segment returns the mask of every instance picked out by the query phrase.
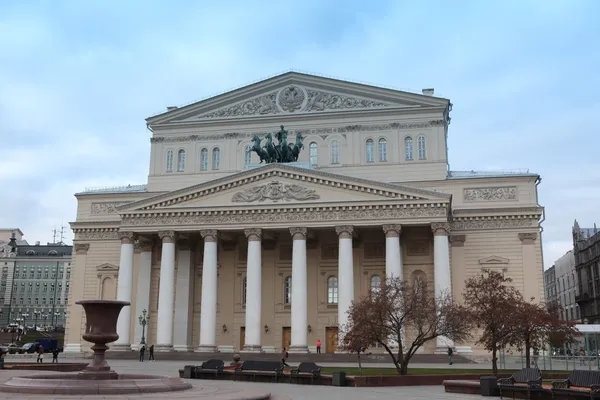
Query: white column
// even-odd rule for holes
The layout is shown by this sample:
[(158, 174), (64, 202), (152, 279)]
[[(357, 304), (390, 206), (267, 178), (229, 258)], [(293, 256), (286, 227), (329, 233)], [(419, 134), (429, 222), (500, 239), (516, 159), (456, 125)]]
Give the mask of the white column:
[(306, 240), (307, 228), (297, 227), (291, 227), (290, 232), (293, 238), (292, 261), (292, 276), (291, 299), (291, 342), (289, 352), (300, 353), (308, 353), (307, 330), (308, 322), (307, 311), (307, 257)]
[(173, 351), (173, 322), (174, 300), (175, 256), (175, 231), (162, 231), (158, 233), (162, 241), (162, 251), (160, 273), (159, 296), (156, 341), (155, 351)]
[(246, 282), (246, 303), (245, 326), (245, 342), (244, 351), (252, 351), (257, 352), (261, 351), (261, 309), (262, 253), (261, 241), (262, 231), (260, 228), (251, 228), (244, 231), (248, 239), (247, 269)]
[(383, 225), (383, 230), (386, 237), (386, 279), (395, 278), (403, 279), (403, 265), (401, 247), (400, 243), (401, 225), (397, 224), (391, 225)]
[[(353, 252), (352, 240), (353, 226), (336, 226), (336, 232), (339, 237), (338, 282), (338, 326), (343, 327), (347, 322), (349, 309), (354, 298), (354, 275)], [(342, 337), (339, 333), (338, 338), (341, 343)]]
[(199, 346), (195, 351), (204, 352), (217, 352), (216, 341), (217, 294), (218, 278), (218, 261), (217, 230), (202, 230), (201, 234), (204, 240), (203, 267), (202, 276), (201, 310), (200, 333), (200, 341)]
[[(431, 226), (434, 238), (434, 286), (436, 298), (446, 294), (451, 294), (451, 275), (450, 264), (449, 241), (450, 226), (449, 223), (432, 223)], [(448, 338), (439, 336), (437, 339), (436, 346), (436, 353), (446, 352), (448, 346), (453, 346), (452, 341)]]
[[(121, 245), (117, 291), (117, 296), (116, 300), (131, 302), (131, 297), (133, 286), (133, 268), (134, 246), (134, 236), (133, 232), (120, 232)], [(112, 347), (112, 350), (122, 350), (120, 351), (130, 350), (130, 345), (131, 307), (123, 307), (118, 318), (117, 327), (117, 331), (119, 338)]]
[(145, 240), (140, 238), (139, 243), (140, 251), (138, 276), (137, 277), (137, 282), (134, 321), (134, 341), (130, 347), (134, 350), (138, 350), (142, 341), (142, 335), (144, 338), (144, 342), (147, 342), (148, 332), (148, 325), (144, 330), (137, 320), (137, 319), (145, 309), (148, 317), (150, 308), (151, 269), (152, 265), (152, 242), (149, 240)]
[(191, 252), (188, 238), (178, 239), (177, 246), (178, 255), (177, 258), (177, 269), (175, 281), (175, 301), (173, 339), (173, 350), (178, 351), (192, 351), (191, 337), (192, 329), (192, 316), (193, 302), (192, 298), (193, 294), (194, 280), (193, 269), (191, 265)]

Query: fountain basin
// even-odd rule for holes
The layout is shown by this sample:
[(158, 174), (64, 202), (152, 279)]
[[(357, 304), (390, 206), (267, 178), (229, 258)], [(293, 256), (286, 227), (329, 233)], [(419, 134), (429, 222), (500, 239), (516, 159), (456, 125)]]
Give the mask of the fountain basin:
[(83, 395), (108, 395), (154, 393), (180, 391), (190, 389), (192, 385), (177, 377), (130, 374), (118, 374), (117, 379), (103, 380), (94, 380), (82, 379), (80, 374), (51, 374), (47, 375), (38, 375), (19, 377), (14, 377), (5, 383), (0, 385), (0, 392), (36, 394)]

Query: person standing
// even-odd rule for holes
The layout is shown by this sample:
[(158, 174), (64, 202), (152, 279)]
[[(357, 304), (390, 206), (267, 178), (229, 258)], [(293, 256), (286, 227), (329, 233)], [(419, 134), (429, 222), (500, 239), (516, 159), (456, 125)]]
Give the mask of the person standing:
[(52, 358), (52, 363), (58, 363), (59, 348), (54, 348), (52, 352), (53, 360)]
[(317, 354), (321, 354), (321, 346), (322, 344), (319, 338), (316, 343), (316, 350)]
[(143, 362), (144, 360), (145, 346), (142, 345), (142, 346), (139, 351), (139, 362)]
[(448, 347), (447, 353), (448, 355), (449, 365), (451, 365), (453, 364), (452, 359), (453, 354), (453, 350), (449, 345)]
[(287, 359), (289, 355), (286, 349), (287, 348), (283, 348), (282, 350), (281, 357), (282, 366), (289, 366), (286, 362)]
[(154, 362), (155, 361), (154, 354), (154, 345), (151, 345), (149, 349), (149, 361), (150, 361)]
[(38, 350), (37, 364), (38, 363), (42, 363), (43, 361), (44, 349), (43, 345), (39, 345)]

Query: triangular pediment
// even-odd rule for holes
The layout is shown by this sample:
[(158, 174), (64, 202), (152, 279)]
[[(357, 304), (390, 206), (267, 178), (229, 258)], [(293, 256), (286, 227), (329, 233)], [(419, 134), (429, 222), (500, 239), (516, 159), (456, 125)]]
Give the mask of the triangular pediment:
[(487, 257), (479, 260), (479, 262), (482, 266), (497, 265), (505, 265), (509, 263), (509, 259), (507, 258), (502, 257), (494, 255)]
[(293, 72), (290, 72), (179, 108), (171, 106), (167, 112), (147, 119), (150, 126), (173, 123), (188, 123), (237, 118), (268, 116), (280, 116), (310, 113), (323, 113), (352, 110), (404, 108), (443, 107), (449, 106), (449, 100), (441, 98), (327, 78)]
[(328, 204), (340, 205), (361, 202), (370, 202), (375, 208), (378, 202), (403, 202), (412, 207), (422, 203), (424, 208), (429, 204), (449, 204), (451, 196), (447, 194), (334, 174), (282, 164), (271, 164), (242, 172), (223, 178), (120, 206), (119, 213), (124, 214), (141, 211), (157, 210), (173, 211), (179, 209), (206, 208), (210, 209), (235, 207), (240, 208), (280, 205), (308, 206)]
[(96, 268), (97, 271), (100, 272), (118, 271), (119, 269), (120, 268), (116, 265), (108, 263), (103, 263), (105, 264), (98, 265)]

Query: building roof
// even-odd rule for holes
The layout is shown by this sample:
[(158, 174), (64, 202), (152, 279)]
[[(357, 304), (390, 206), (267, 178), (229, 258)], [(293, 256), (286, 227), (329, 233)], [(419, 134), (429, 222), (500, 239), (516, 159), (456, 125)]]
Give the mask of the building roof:
[(50, 257), (71, 256), (72, 252), (73, 246), (58, 244), (50, 244), (46, 245), (32, 245), (18, 246), (17, 251), (17, 258), (26, 257)]
[(147, 192), (147, 184), (141, 184), (139, 185), (132, 185), (112, 187), (91, 187), (85, 188), (85, 190), (81, 192), (74, 194), (76, 195), (89, 194), (107, 194), (124, 193)]
[(469, 171), (449, 171), (447, 179), (458, 179), (481, 178), (493, 178), (512, 177), (516, 177), (520, 176), (525, 177), (539, 177), (539, 175), (535, 173), (531, 173), (528, 169), (518, 169), (516, 170), (490, 171), (477, 171), (473, 170)]

